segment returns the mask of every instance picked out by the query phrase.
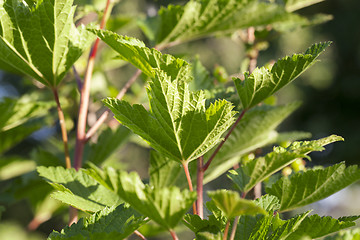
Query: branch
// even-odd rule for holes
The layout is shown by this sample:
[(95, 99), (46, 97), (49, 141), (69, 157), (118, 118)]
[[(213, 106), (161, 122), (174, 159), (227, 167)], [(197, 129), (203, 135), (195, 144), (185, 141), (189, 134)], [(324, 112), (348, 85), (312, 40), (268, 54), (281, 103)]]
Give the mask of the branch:
[[(86, 142), (90, 140), (90, 139), (104, 122), (107, 118), (110, 112), (110, 111), (108, 108), (99, 118), (95, 123), (88, 131), (86, 134), (85, 140)], [(135, 73), (124, 86), (121, 90), (116, 97), (117, 99), (121, 100), (124, 96), (127, 91), (140, 75), (141, 74), (141, 70), (137, 70)]]
[[(74, 166), (77, 171), (82, 165), (82, 160), (83, 156), (84, 146), (86, 142), (86, 127), (88, 108), (89, 103), (90, 91), (91, 80), (92, 76), (98, 47), (100, 40), (101, 39), (97, 38), (91, 50), (89, 57), (83, 85), (81, 89), (81, 96), (79, 109), (77, 131), (77, 136), (76, 140)], [(107, 0), (106, 7), (105, 6), (104, 14), (101, 21), (100, 28), (102, 30), (105, 26), (106, 20), (111, 10), (110, 7), (111, 0)]]
[(223, 145), (229, 137), (230, 135), (236, 127), (237, 125), (240, 121), (244, 115), (246, 111), (246, 109), (244, 109), (239, 116), (236, 121), (233, 125), (229, 131), (226, 135), (225, 137), (215, 150), (207, 162), (203, 167), (203, 171), (205, 172), (211, 163), (214, 158), (217, 154)]
[[(193, 189), (191, 177), (189, 172), (188, 163), (189, 162), (183, 162), (182, 165), (183, 165), (186, 176), (188, 182), (189, 188), (190, 191), (193, 192)], [(197, 214), (196, 205), (195, 201), (193, 204), (193, 213), (196, 214)]]
[(71, 168), (71, 160), (69, 155), (68, 144), (68, 138), (66, 129), (66, 125), (64, 116), (59, 99), (57, 89), (52, 89), (55, 100), (57, 105), (57, 109), (58, 113), (60, 126), (61, 130), (64, 147), (64, 151), (65, 157), (66, 168)]

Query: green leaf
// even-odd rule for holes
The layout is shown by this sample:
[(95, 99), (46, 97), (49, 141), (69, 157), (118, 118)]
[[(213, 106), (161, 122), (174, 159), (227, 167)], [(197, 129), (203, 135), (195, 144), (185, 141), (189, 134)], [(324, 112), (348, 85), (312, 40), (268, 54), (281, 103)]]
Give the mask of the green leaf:
[(202, 232), (208, 232), (214, 234), (221, 232), (221, 227), (217, 226), (217, 224), (213, 221), (211, 221), (207, 219), (201, 219), (198, 215), (190, 214), (186, 214), (184, 218), (184, 224), (190, 228), (195, 234)]
[(143, 27), (143, 29), (156, 28), (155, 32), (151, 33), (151, 37), (155, 36), (155, 41), (160, 48), (170, 45), (192, 40), (216, 34), (221, 35), (234, 32), (242, 28), (246, 28), (251, 26), (258, 27), (266, 26), (278, 22), (285, 21), (294, 14), (286, 12), (282, 6), (272, 3), (272, 4), (250, 0), (227, 0), (223, 1), (211, 0), (193, 0), (188, 2), (185, 6), (178, 6), (170, 5), (166, 8), (161, 8), (156, 19), (149, 19), (147, 23), (148, 27)]
[(303, 72), (316, 62), (316, 58), (329, 46), (331, 42), (321, 43), (315, 44), (308, 48), (304, 54), (295, 54), (290, 57), (286, 57), (277, 61), (270, 70), (264, 67), (255, 69), (251, 74), (245, 73), (245, 80), (243, 81), (238, 78), (234, 79), (235, 84), (241, 101), (244, 108), (248, 109), (258, 104), (295, 79)]
[(286, 239), (289, 240), (294, 240), (301, 239), (301, 237), (306, 236), (310, 237), (312, 239), (318, 238), (338, 231), (342, 229), (351, 227), (355, 225), (354, 221), (360, 217), (360, 216), (353, 218), (349, 221), (343, 221), (326, 216), (327, 217), (321, 217), (317, 215), (313, 215), (305, 218), (301, 223), (297, 230), (290, 234)]
[(173, 79), (180, 77), (184, 77), (186, 73), (190, 71), (188, 63), (181, 59), (179, 59), (167, 54), (163, 54), (155, 49), (151, 49), (147, 48), (143, 42), (138, 39), (119, 35), (110, 31), (102, 30), (90, 29), (90, 31), (94, 33), (108, 45), (120, 54), (120, 58), (129, 62), (142, 71), (142, 72), (151, 77), (155, 77), (155, 69), (160, 69), (164, 71)]
[(355, 229), (345, 230), (341, 231), (335, 235), (326, 237), (324, 240), (360, 240), (360, 228), (353, 228)]
[(179, 163), (172, 161), (168, 158), (163, 156), (158, 152), (154, 151), (151, 151), (150, 158), (150, 165), (149, 169), (150, 181), (150, 185), (156, 188), (161, 188), (173, 186), (177, 186), (179, 187), (186, 186), (187, 182), (183, 169)]
[(1, 27), (0, 34), (0, 67), (4, 69), (22, 73), (30, 76), (50, 87), (56, 87), (64, 77), (66, 73), (74, 63), (88, 47), (92, 38), (90, 34), (82, 27), (76, 28), (73, 22), (73, 16), (76, 8), (72, 6), (73, 0), (57, 0), (37, 1), (35, 6), (29, 6), (24, 1), (14, 0), (2, 0), (0, 3), (0, 23)]
[(97, 165), (101, 164), (102, 163), (118, 148), (122, 145), (127, 138), (130, 132), (128, 129), (122, 126), (120, 126), (116, 128), (118, 129), (113, 130), (109, 128), (108, 128), (102, 132), (98, 139), (97, 143), (92, 145), (91, 148), (89, 159), (89, 161)]
[(255, 203), (260, 207), (269, 212), (270, 211), (272, 212), (279, 209), (280, 207), (280, 202), (278, 198), (274, 196), (266, 194), (259, 198), (254, 200)]
[(324, 1), (325, 0), (285, 0), (285, 6), (286, 10), (290, 12), (295, 11), (299, 9), (304, 8), (317, 3)]
[(84, 211), (96, 212), (101, 210), (107, 206), (111, 206), (120, 204), (121, 200), (115, 193), (107, 189), (85, 173), (83, 170), (76, 171), (75, 169), (65, 169), (61, 167), (38, 167), (37, 170), (40, 176), (46, 178), (57, 191), (51, 194), (52, 197)]
[[(308, 211), (296, 217), (290, 219), (286, 221), (283, 221), (283, 224), (274, 230), (274, 231), (269, 238), (269, 239), (276, 240), (287, 240), (290, 235), (297, 230), (302, 223), (304, 221), (311, 211)], [(249, 238), (254, 240), (257, 238)]]
[(269, 188), (265, 190), (270, 194), (277, 196), (280, 200), (281, 207), (280, 211), (286, 211), (306, 205), (317, 201), (327, 197), (353, 183), (360, 179), (360, 170), (355, 166), (346, 167), (344, 163), (340, 163), (333, 166), (322, 169), (307, 170), (306, 172), (300, 172), (293, 175), (290, 178), (284, 177), (279, 180)]
[[(333, 142), (343, 140), (340, 136), (333, 135), (322, 139), (310, 141), (297, 142), (293, 142), (290, 146), (286, 148), (280, 147), (275, 147), (273, 152), (269, 153), (264, 157), (260, 157), (242, 166), (236, 170), (231, 170), (228, 176), (239, 188), (243, 192), (247, 192), (253, 188), (256, 184), (262, 181), (294, 161), (298, 158), (308, 158), (307, 154), (313, 151), (320, 151), (324, 150), (323, 146)], [(292, 196), (292, 190), (288, 193)], [(279, 195), (271, 194), (276, 196), (280, 199)]]
[(222, 134), (231, 126), (234, 121), (232, 107), (231, 103), (224, 100), (219, 100), (212, 104), (206, 109), (204, 93), (200, 91), (195, 93), (190, 92), (187, 83), (181, 79), (172, 79), (165, 73), (161, 71), (156, 71), (156, 77), (150, 81), (147, 91), (150, 103), (150, 112), (146, 111), (144, 107), (136, 104), (132, 106), (126, 102), (115, 99), (109, 99), (104, 100), (105, 105), (109, 107), (114, 114), (116, 119), (148, 142), (151, 147), (173, 160), (183, 163), (187, 163), (203, 155), (218, 143), (221, 139)]
[(222, 189), (223, 190), (211, 191), (208, 192), (209, 197), (213, 200), (218, 208), (222, 210), (227, 218), (231, 219), (237, 216), (243, 215), (247, 215), (266, 214), (265, 210), (257, 205), (252, 201), (241, 198), (238, 193), (233, 191)]
[(93, 171), (91, 175), (103, 185), (117, 193), (123, 200), (127, 202), (136, 210), (146, 216), (147, 216), (160, 225), (168, 229), (173, 229), (178, 223), (189, 209), (196, 198), (196, 193), (187, 190), (181, 191), (178, 187), (162, 188), (154, 188), (144, 184), (137, 173), (135, 172), (128, 173), (123, 171), (110, 171), (111, 175), (103, 176), (107, 174), (103, 171), (102, 176)]
[(80, 219), (79, 222), (67, 227), (61, 231), (61, 233), (55, 231), (50, 234), (47, 240), (67, 239), (71, 239), (75, 240), (80, 239), (95, 240), (99, 239), (106, 240), (120, 239), (124, 239), (131, 234), (142, 225), (146, 223), (145, 217), (141, 215), (129, 207), (122, 204), (116, 207), (107, 207), (100, 211), (85, 219)]
[(41, 117), (47, 115), (48, 111), (54, 104), (47, 102), (35, 101), (25, 96), (19, 99), (4, 98), (0, 103), (0, 113), (1, 111), (0, 120), (0, 132), (9, 130), (22, 124), (32, 119)]
[[(299, 107), (299, 103), (292, 103), (287, 105), (274, 107), (266, 105), (253, 108), (246, 113), (218, 153), (209, 167), (209, 168), (205, 173), (204, 183), (207, 183), (211, 181), (227, 171), (235, 164), (239, 162), (239, 157), (256, 149), (272, 143), (277, 140), (278, 134), (275, 129), (283, 120)], [(205, 155), (205, 159), (209, 158), (211, 151)]]
[(2, 181), (10, 179), (21, 175), (32, 171), (36, 169), (36, 164), (33, 160), (25, 159), (24, 159), (20, 157), (1, 157), (0, 162), (0, 181)]

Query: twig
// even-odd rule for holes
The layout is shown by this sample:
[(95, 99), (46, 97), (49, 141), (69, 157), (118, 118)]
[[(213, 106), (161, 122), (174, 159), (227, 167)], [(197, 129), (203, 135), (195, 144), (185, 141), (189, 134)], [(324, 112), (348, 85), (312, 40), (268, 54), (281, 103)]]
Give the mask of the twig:
[(236, 127), (237, 125), (240, 121), (244, 115), (246, 111), (246, 109), (244, 109), (239, 116), (236, 121), (233, 125), (229, 131), (226, 135), (225, 137), (218, 146), (210, 157), (206, 164), (203, 167), (203, 171), (205, 172), (214, 158), (221, 148), (226, 141), (229, 137), (230, 135)]
[[(189, 172), (188, 163), (189, 162), (183, 162), (182, 165), (183, 165), (186, 176), (188, 182), (189, 188), (190, 191), (193, 192), (193, 189), (191, 177)], [(196, 214), (197, 214), (196, 205), (195, 201), (193, 204), (193, 213)]]
[(236, 216), (233, 223), (231, 234), (230, 236), (230, 240), (234, 240), (235, 238), (237, 226), (239, 220), (239, 216)]
[(60, 126), (61, 130), (64, 147), (64, 151), (65, 157), (66, 168), (71, 168), (71, 161), (69, 153), (68, 144), (68, 138), (66, 128), (66, 124), (63, 111), (62, 110), (58, 94), (57, 89), (52, 89), (55, 100), (57, 105), (57, 109), (58, 113)]
[(170, 233), (173, 239), (174, 240), (178, 240), (178, 238), (176, 234), (173, 230), (169, 230)]
[[(90, 139), (95, 133), (102, 124), (104, 123), (108, 116), (110, 112), (110, 110), (108, 109), (104, 111), (104, 112), (95, 123), (88, 131), (86, 134), (86, 138), (85, 140), (86, 142), (90, 140)], [(117, 99), (121, 100), (124, 96), (127, 91), (140, 75), (141, 74), (141, 70), (137, 70), (135, 73), (123, 87), (116, 97)]]
[(146, 240), (145, 236), (144, 236), (137, 230), (135, 230), (134, 233), (136, 235), (141, 238), (141, 239)]
[[(76, 140), (75, 153), (74, 166), (77, 171), (82, 165), (82, 160), (83, 156), (84, 146), (86, 142), (86, 126), (88, 109), (90, 93), (90, 87), (93, 70), (95, 62), (95, 58), (100, 40), (101, 39), (97, 38), (91, 50), (89, 57), (86, 71), (82, 88), (81, 89), (81, 96), (79, 110), (78, 119), (77, 136)], [(111, 0), (107, 0), (107, 1), (102, 20), (101, 19), (100, 29), (104, 28), (109, 11), (110, 10)]]
[(230, 220), (228, 220), (224, 231), (223, 240), (227, 240), (228, 233), (230, 224)]
[(196, 200), (197, 206), (197, 212), (200, 218), (203, 219), (203, 180), (204, 176), (203, 165), (203, 156), (202, 156), (200, 157), (199, 157), (197, 165), (197, 202)]

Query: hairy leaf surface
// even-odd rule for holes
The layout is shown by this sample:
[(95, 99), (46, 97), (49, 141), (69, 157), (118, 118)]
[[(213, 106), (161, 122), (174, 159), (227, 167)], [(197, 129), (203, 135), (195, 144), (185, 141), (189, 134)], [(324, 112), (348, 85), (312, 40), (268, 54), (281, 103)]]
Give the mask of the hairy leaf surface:
[(34, 6), (27, 5), (25, 1), (13, 0), (0, 0), (0, 67), (4, 69), (22, 73), (30, 76), (50, 87), (56, 87), (63, 78), (65, 74), (75, 62), (88, 47), (92, 39), (92, 35), (82, 27), (77, 29), (73, 22), (73, 18), (75, 10), (72, 0), (58, 0), (36, 1)]
[(147, 48), (143, 42), (135, 38), (124, 36), (119, 35), (110, 31), (104, 30), (99, 30), (91, 29), (90, 31), (96, 34), (101, 39), (118, 53), (119, 53), (121, 58), (129, 62), (142, 71), (142, 72), (151, 77), (155, 77), (155, 69), (160, 69), (166, 72), (168, 76), (174, 79), (182, 77), (183, 78), (187, 76), (186, 74), (190, 71), (188, 63), (185, 61), (167, 54), (163, 54), (155, 49), (151, 49)]
[[(306, 158), (308, 153), (315, 151), (320, 151), (324, 150), (323, 146), (331, 143), (337, 141), (344, 140), (338, 136), (333, 135), (326, 138), (321, 139), (312, 141), (294, 142), (290, 146), (286, 148), (280, 147), (275, 147), (273, 152), (269, 153), (264, 157), (260, 157), (242, 166), (236, 170), (231, 170), (229, 177), (239, 188), (243, 192), (247, 192), (253, 188), (257, 184), (294, 161), (298, 158)], [(287, 193), (292, 196), (292, 191)], [(274, 195), (276, 196), (280, 199), (279, 195)]]
[(162, 71), (156, 71), (156, 76), (150, 82), (147, 90), (151, 109), (149, 112), (141, 105), (131, 105), (127, 102), (109, 98), (103, 101), (111, 110), (114, 113), (117, 120), (137, 134), (150, 144), (153, 148), (172, 159), (182, 163), (191, 161), (203, 155), (219, 142), (223, 133), (229, 128), (234, 121), (232, 107), (231, 103), (224, 100), (219, 100), (205, 109), (205, 97), (203, 92), (190, 92), (187, 83), (181, 79), (174, 80)]
[(106, 240), (120, 239), (124, 239), (131, 234), (142, 225), (146, 223), (145, 217), (140, 214), (129, 207), (122, 204), (116, 207), (106, 207), (102, 210), (85, 219), (83, 218), (76, 223), (66, 227), (60, 233), (55, 231), (51, 233), (48, 238), (49, 240), (66, 239), (71, 239), (75, 240), (82, 239), (95, 240), (99, 239)]
[(269, 188), (266, 191), (270, 194), (276, 196), (280, 199), (281, 211), (286, 211), (306, 205), (320, 200), (327, 197), (353, 183), (360, 179), (360, 171), (357, 166), (346, 167), (345, 163), (341, 163), (322, 169), (307, 170), (306, 172), (300, 172), (295, 174), (290, 177), (284, 177), (279, 180)]
[(243, 81), (238, 78), (234, 79), (235, 84), (244, 109), (250, 108), (258, 104), (295, 79), (303, 72), (316, 62), (316, 58), (330, 45), (330, 42), (326, 42), (315, 44), (308, 48), (304, 54), (295, 54), (290, 57), (286, 57), (277, 61), (270, 69), (264, 67), (255, 69), (251, 74), (245, 73), (245, 80)]
[(90, 177), (81, 170), (77, 171), (74, 169), (65, 169), (61, 167), (37, 167), (40, 176), (46, 178), (57, 191), (52, 194), (52, 197), (77, 208), (85, 211), (96, 212), (101, 210), (107, 206), (111, 206), (120, 204), (121, 200), (116, 194), (106, 188)]

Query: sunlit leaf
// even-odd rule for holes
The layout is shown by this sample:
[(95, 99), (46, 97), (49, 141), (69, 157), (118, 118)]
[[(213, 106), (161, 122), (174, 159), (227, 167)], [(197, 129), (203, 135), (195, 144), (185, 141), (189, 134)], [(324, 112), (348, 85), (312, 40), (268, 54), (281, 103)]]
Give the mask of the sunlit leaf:
[[(235, 170), (231, 170), (229, 176), (232, 180), (239, 188), (243, 192), (247, 192), (253, 188), (257, 184), (281, 169), (290, 164), (298, 158), (306, 158), (308, 153), (315, 151), (321, 151), (325, 149), (322, 147), (336, 141), (342, 141), (343, 139), (338, 136), (333, 135), (328, 137), (317, 140), (311, 141), (295, 142), (286, 148), (280, 147), (275, 147), (273, 152), (269, 153), (263, 157), (259, 157)], [(289, 192), (289, 194), (293, 197), (292, 191)], [(281, 199), (279, 195), (271, 194), (276, 196)]]
[(22, 73), (30, 76), (50, 87), (56, 87), (64, 77), (66, 73), (74, 63), (88, 47), (93, 37), (82, 27), (76, 28), (73, 22), (73, 18), (75, 10), (72, 0), (58, 0), (36, 1), (33, 5), (29, 6), (25, 1), (13, 0), (2, 0), (0, 3), (0, 68)]
[(355, 182), (360, 179), (360, 169), (356, 166), (346, 167), (344, 163), (341, 163), (322, 169), (307, 170), (306, 172), (300, 172), (295, 174), (290, 177), (283, 177), (269, 188), (265, 191), (279, 198), (281, 206), (280, 211), (286, 211), (303, 206), (318, 201), (327, 197)]

